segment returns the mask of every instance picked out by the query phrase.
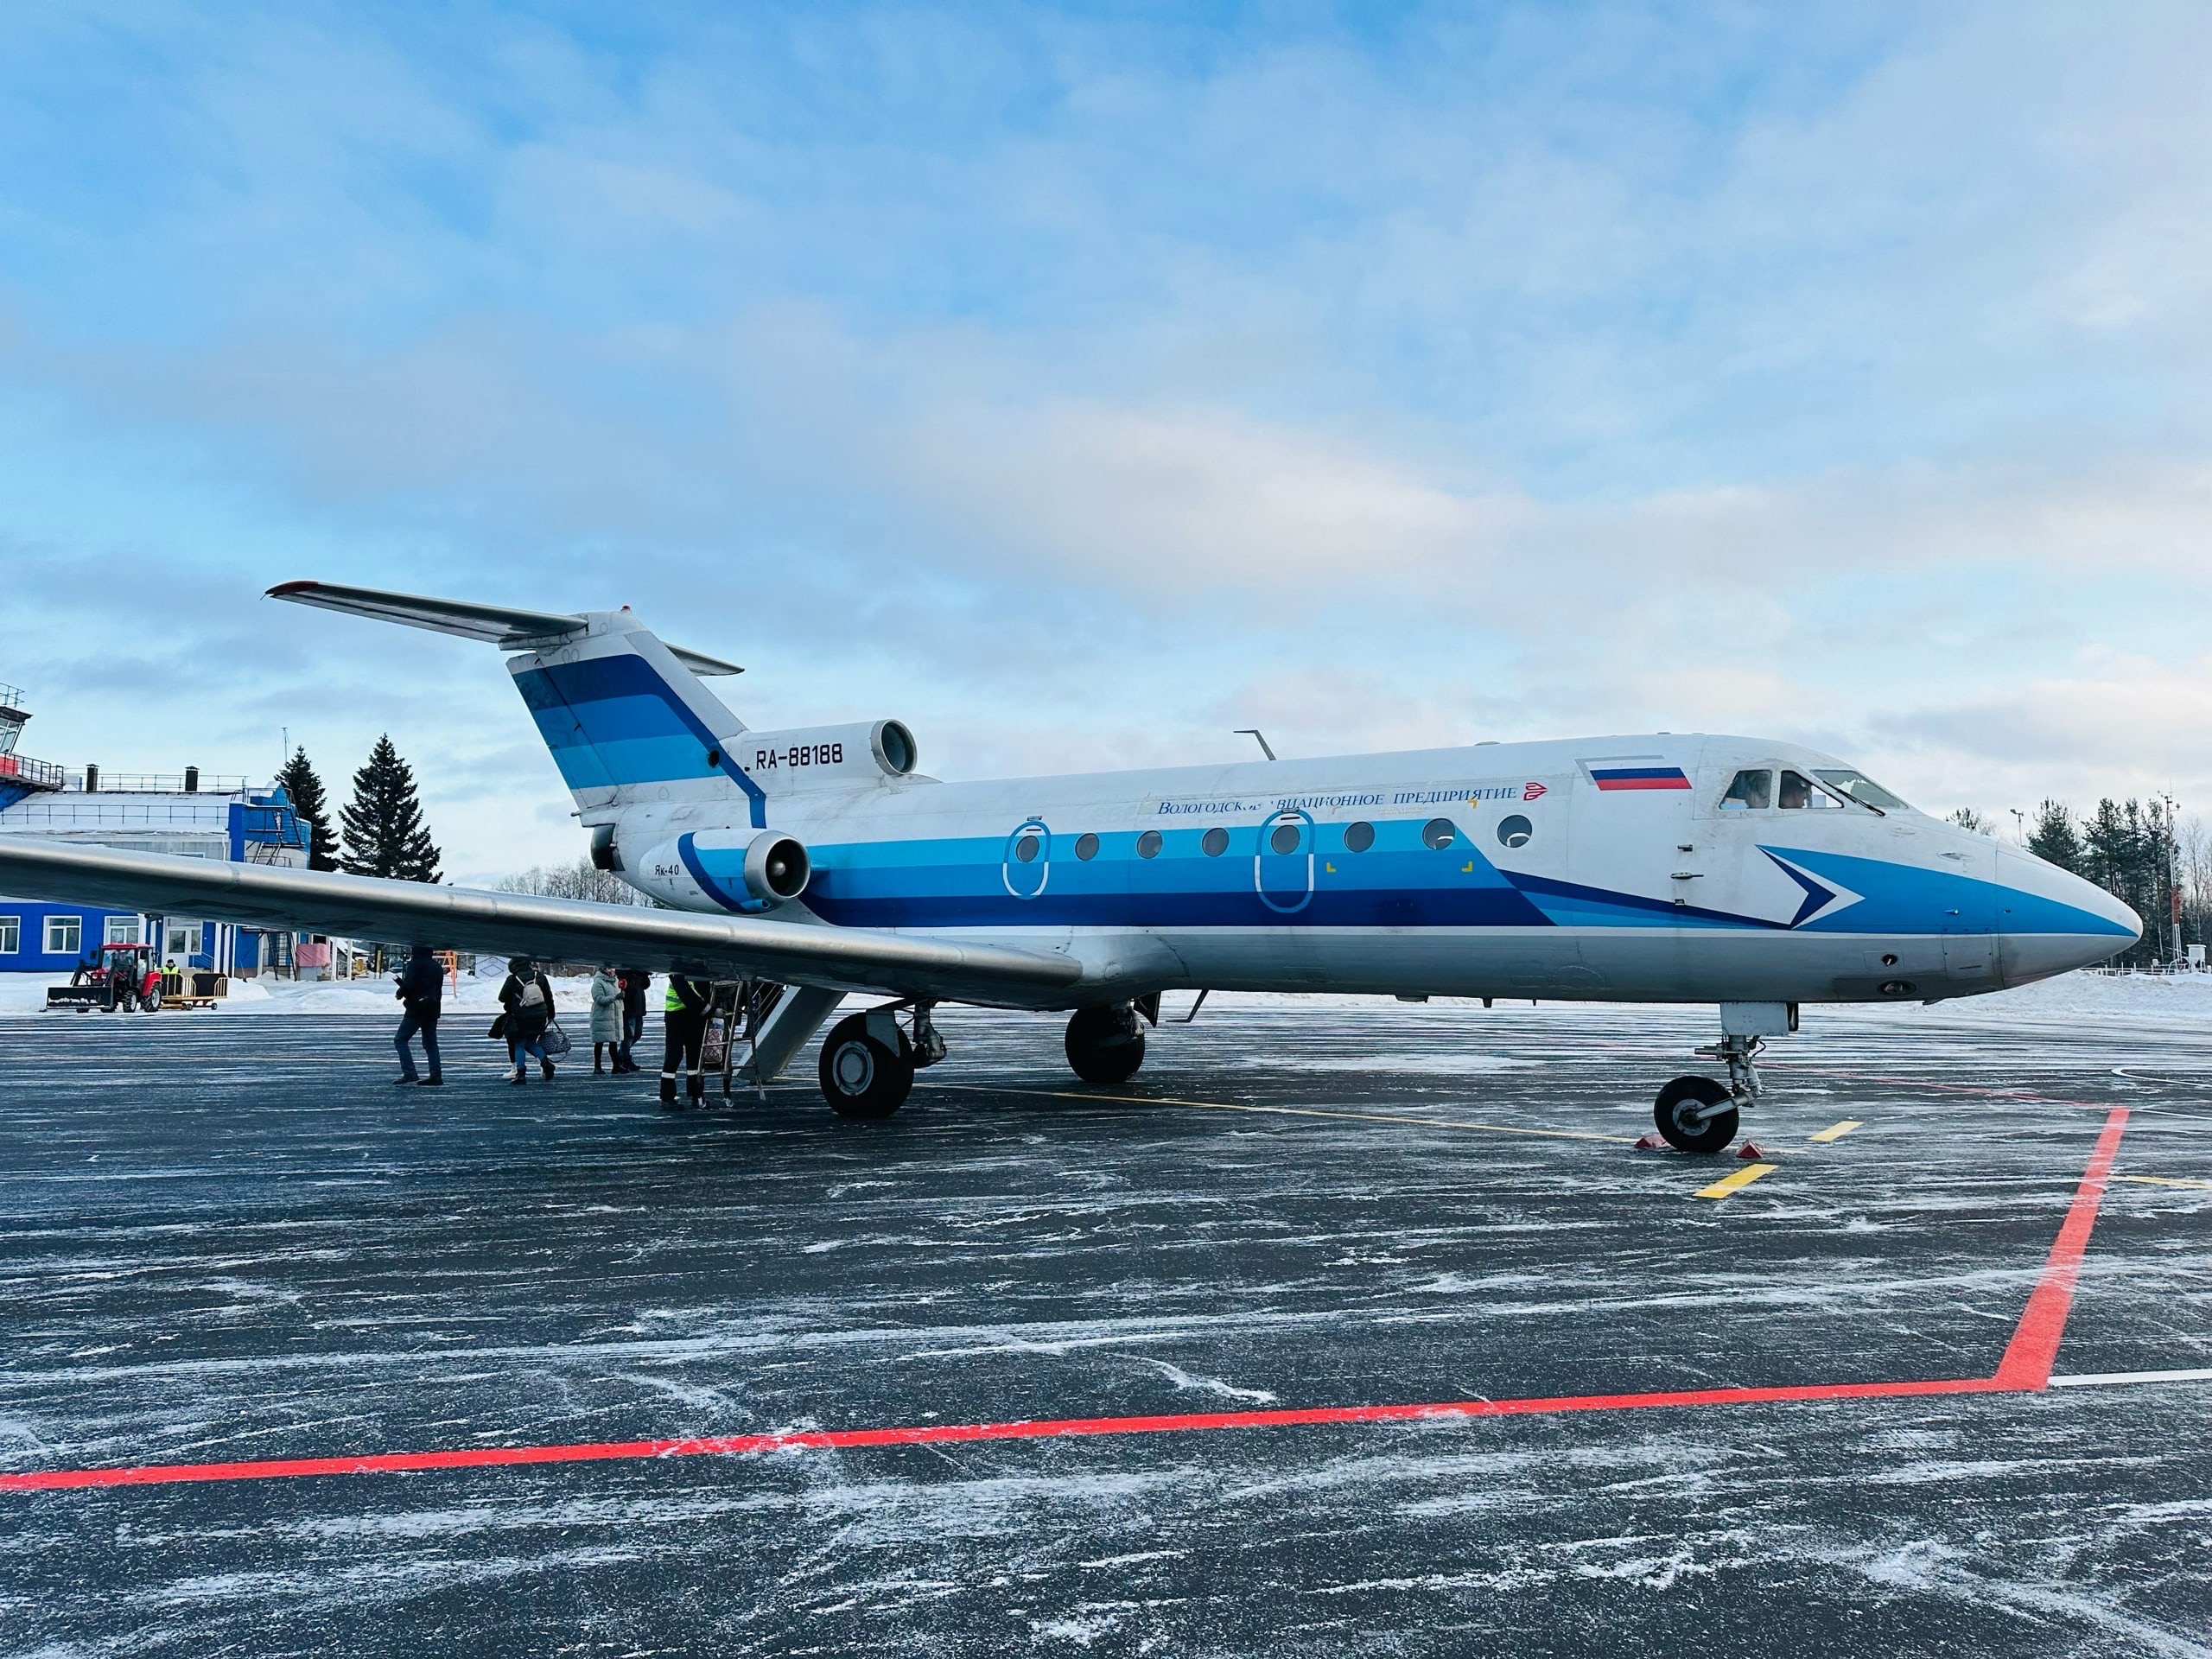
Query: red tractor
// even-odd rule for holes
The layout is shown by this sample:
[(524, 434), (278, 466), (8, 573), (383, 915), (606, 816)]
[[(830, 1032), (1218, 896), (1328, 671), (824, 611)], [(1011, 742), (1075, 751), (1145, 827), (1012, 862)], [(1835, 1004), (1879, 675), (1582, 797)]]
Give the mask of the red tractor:
[(79, 1011), (157, 1010), (161, 1005), (162, 976), (157, 951), (149, 944), (112, 944), (103, 946), (96, 955), (79, 963), (67, 986), (49, 988), (46, 1000), (48, 1010), (75, 1009)]

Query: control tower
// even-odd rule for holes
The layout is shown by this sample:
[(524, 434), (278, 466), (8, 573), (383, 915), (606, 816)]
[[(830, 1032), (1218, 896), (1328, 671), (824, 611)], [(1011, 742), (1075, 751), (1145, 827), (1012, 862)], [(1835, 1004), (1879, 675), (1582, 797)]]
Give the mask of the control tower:
[(0, 683), (0, 811), (35, 792), (60, 791), (65, 785), (65, 775), (60, 766), (19, 755), (16, 752), (16, 742), (29, 717), (22, 691), (16, 687)]

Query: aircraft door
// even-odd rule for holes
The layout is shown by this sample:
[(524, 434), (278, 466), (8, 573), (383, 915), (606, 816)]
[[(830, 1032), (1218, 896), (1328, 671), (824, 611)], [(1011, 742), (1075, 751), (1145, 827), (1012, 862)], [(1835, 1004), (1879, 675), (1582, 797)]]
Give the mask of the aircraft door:
[(1031, 899), (1043, 893), (1049, 880), (1052, 833), (1042, 821), (1032, 817), (1016, 828), (1007, 838), (1002, 860), (1002, 878), (1007, 891), (1018, 899)]
[(1295, 810), (1274, 813), (1262, 823), (1255, 860), (1255, 886), (1262, 901), (1277, 912), (1292, 913), (1304, 908), (1311, 900), (1314, 881), (1314, 825), (1308, 814)]

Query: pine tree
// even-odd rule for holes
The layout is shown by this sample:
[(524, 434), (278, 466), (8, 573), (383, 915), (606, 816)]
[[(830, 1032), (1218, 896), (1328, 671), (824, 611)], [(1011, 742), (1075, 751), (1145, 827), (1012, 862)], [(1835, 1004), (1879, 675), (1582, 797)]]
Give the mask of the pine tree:
[(277, 772), (276, 781), (283, 788), (296, 817), (310, 831), (308, 868), (318, 871), (337, 870), (336, 839), (330, 823), (325, 788), (301, 747)]
[(2047, 798), (2038, 810), (2037, 823), (2026, 842), (2030, 852), (2059, 868), (2075, 874), (2083, 874), (2086, 850), (2069, 809), (2063, 804)]
[(353, 799), (340, 813), (346, 849), (340, 864), (347, 873), (434, 883), (440, 880), (439, 855), (424, 823), (411, 770), (397, 753), (387, 734), (379, 737), (366, 763), (353, 776)]

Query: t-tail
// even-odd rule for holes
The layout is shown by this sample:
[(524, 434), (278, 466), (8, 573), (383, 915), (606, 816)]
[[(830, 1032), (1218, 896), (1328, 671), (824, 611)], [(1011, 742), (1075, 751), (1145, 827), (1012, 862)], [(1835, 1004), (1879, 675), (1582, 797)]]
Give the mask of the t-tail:
[(738, 666), (664, 643), (627, 611), (550, 613), (302, 581), (270, 588), (270, 597), (478, 639), (510, 652), (508, 668), (587, 824), (604, 823), (631, 804), (649, 800), (742, 803), (744, 820), (757, 829), (766, 825), (766, 791), (748, 774), (745, 724), (701, 681), (701, 675), (735, 675)]

